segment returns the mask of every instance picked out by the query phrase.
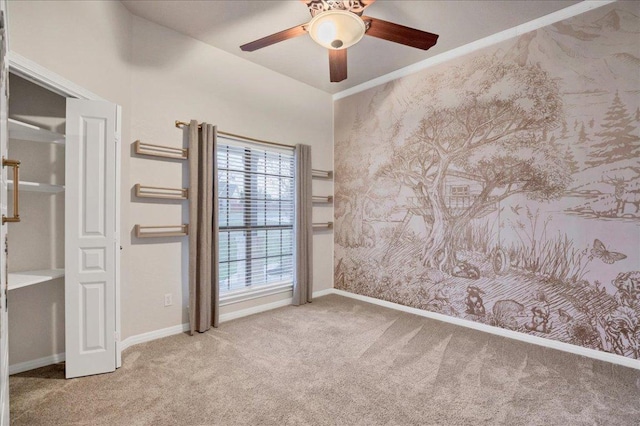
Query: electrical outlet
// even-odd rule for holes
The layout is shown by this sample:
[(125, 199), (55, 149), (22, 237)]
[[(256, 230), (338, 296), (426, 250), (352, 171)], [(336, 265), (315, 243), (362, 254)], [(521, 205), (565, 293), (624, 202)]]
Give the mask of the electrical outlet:
[(172, 298), (172, 294), (170, 293), (166, 293), (164, 297), (164, 305), (165, 307), (170, 306), (173, 304)]

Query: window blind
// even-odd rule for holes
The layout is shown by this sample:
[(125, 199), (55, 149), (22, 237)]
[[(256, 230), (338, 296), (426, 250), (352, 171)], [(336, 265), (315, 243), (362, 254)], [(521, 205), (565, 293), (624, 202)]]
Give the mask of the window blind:
[(221, 294), (278, 284), (293, 282), (294, 237), (293, 233), (294, 217), (294, 157), (292, 153), (226, 143), (223, 138), (219, 140), (217, 156), (218, 166), (220, 289)]

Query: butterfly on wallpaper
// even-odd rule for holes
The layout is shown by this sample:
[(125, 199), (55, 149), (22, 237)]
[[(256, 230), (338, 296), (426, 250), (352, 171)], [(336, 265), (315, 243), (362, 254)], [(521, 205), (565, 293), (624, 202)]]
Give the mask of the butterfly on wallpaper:
[(605, 246), (599, 239), (595, 239), (594, 242), (593, 247), (591, 250), (591, 255), (600, 259), (605, 263), (612, 264), (617, 261), (627, 258), (626, 254), (606, 250)]

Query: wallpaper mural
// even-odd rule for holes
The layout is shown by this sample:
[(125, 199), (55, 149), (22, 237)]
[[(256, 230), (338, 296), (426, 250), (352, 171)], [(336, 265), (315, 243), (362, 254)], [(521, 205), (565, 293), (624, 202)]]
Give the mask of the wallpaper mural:
[(640, 355), (640, 107), (640, 3), (614, 3), (336, 102), (335, 195), (335, 280), (336, 288), (423, 309), (638, 359)]

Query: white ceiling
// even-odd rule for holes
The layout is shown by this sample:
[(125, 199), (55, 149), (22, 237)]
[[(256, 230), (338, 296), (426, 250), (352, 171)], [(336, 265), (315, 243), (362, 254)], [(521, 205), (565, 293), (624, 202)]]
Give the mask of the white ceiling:
[(339, 83), (329, 83), (328, 52), (306, 36), (288, 40), (253, 52), (242, 52), (238, 46), (265, 36), (310, 21), (310, 15), (306, 5), (298, 1), (243, 1), (169, 1), (123, 0), (124, 4), (133, 14), (170, 28), (235, 55), (283, 74), (329, 93), (335, 93), (476, 40), (546, 15), (579, 2), (575, 0), (479, 1), (410, 1), (378, 0), (367, 9), (366, 15), (441, 35), (437, 43), (428, 52), (368, 36), (348, 50), (348, 79)]

